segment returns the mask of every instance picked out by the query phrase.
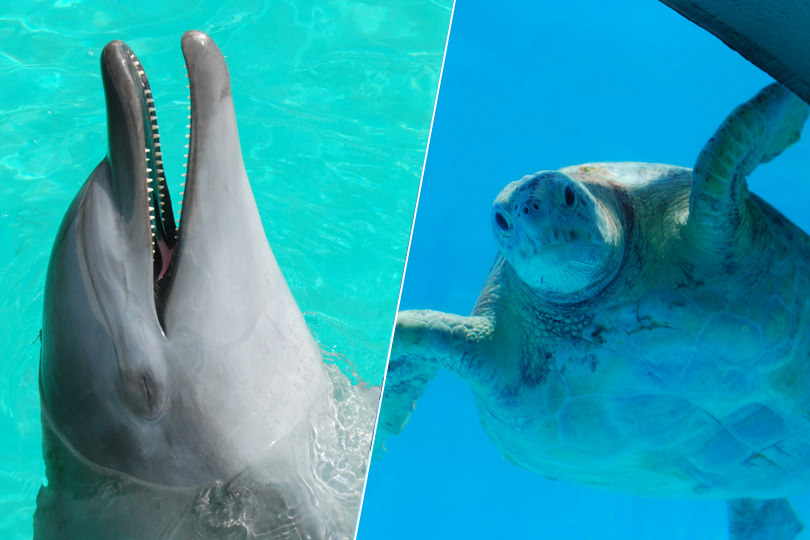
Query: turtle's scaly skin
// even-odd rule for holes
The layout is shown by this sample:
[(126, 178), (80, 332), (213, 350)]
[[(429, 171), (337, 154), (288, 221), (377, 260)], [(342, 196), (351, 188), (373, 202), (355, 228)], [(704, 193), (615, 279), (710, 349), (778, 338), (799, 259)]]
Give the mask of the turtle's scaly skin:
[[(809, 107), (775, 84), (732, 113), (700, 154), (694, 171), (682, 167), (636, 163), (594, 163), (528, 176), (506, 187), (493, 206), (493, 228), (501, 249), (471, 317), (428, 311), (407, 311), (399, 313), (379, 426), (383, 432), (399, 432), (424, 386), (439, 367), (449, 369), (471, 383), (485, 430), (508, 460), (545, 476), (642, 494), (747, 499), (731, 502), (732, 538), (792, 538), (801, 527), (786, 501), (751, 501), (784, 497), (810, 486), (810, 238), (759, 197), (748, 193), (745, 178), (759, 163), (770, 160), (797, 140)], [(776, 532), (777, 520), (786, 525)]]

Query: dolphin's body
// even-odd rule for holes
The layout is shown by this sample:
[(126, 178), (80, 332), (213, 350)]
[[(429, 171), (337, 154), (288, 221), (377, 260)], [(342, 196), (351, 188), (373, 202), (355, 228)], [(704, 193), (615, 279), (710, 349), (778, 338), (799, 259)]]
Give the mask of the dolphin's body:
[(736, 51), (780, 82), (804, 100), (810, 104), (810, 40), (807, 36), (810, 25), (810, 3), (805, 0), (660, 0), (667, 5), (715, 35)]
[[(182, 41), (191, 90), (191, 127), (187, 178), (180, 225), (176, 229), (162, 170), (162, 158), (151, 92), (142, 67), (130, 49), (120, 41), (109, 43), (102, 54), (102, 72), (107, 103), (108, 153), (83, 186), (65, 215), (51, 255), (44, 300), (40, 387), (48, 486), (39, 491), (35, 538), (231, 538), (350, 538), (360, 497), (373, 414), (357, 423), (368, 432), (355, 434), (363, 442), (356, 449), (341, 447), (337, 441), (333, 381), (268, 245), (242, 162), (227, 66), (217, 46), (202, 32), (187, 32)], [(331, 484), (335, 454), (346, 460), (337, 491)]]

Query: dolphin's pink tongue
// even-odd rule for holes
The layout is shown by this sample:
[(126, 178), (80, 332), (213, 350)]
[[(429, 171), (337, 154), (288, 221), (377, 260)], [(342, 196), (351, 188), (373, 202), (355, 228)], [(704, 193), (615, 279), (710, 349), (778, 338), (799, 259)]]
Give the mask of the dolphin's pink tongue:
[(162, 279), (169, 267), (173, 253), (173, 251), (168, 245), (162, 238), (157, 238), (157, 246), (160, 252), (161, 260), (161, 267), (159, 272), (156, 277), (156, 281)]

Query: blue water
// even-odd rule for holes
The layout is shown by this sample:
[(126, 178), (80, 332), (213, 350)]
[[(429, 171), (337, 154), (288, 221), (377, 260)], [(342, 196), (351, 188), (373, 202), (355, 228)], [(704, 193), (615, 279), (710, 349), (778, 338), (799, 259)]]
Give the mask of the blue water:
[(451, 9), (451, 0), (398, 0), (377, 4), (354, 0), (239, 1), (167, 2), (119, 2), (60, 0), (53, 2), (1, 2), (0, 17), (0, 291), (0, 487), (0, 538), (29, 539), (36, 493), (45, 475), (41, 457), (37, 370), (42, 292), (49, 251), (59, 223), (72, 197), (106, 151), (105, 111), (99, 68), (100, 49), (111, 39), (125, 39), (144, 64), (156, 99), (169, 184), (175, 199), (179, 198), (188, 102), (180, 40), (183, 31), (194, 28), (210, 33), (228, 59), (245, 163), (273, 251), (306, 318), (329, 357), (354, 377), (373, 384), (381, 383)]
[[(726, 115), (770, 81), (769, 77), (701, 29), (654, 0), (542, 2), (509, 2), (509, 10), (495, 2), (460, 2), (456, 5), (400, 309), (425, 308), (469, 314), (497, 251), (490, 230), (490, 204), (505, 184), (535, 171), (594, 161), (647, 161), (692, 166), (699, 151)], [(427, 387), (403, 433), (389, 439), (383, 460), (372, 462), (358, 534), (358, 540), (536, 538), (573, 539), (727, 539), (725, 503), (642, 498), (547, 480), (509, 464), (498, 453), (481, 428), (469, 387), (444, 372)], [(806, 139), (752, 174), (750, 187), (810, 232), (810, 132)], [(806, 525), (810, 525), (810, 496), (793, 497), (793, 503)]]

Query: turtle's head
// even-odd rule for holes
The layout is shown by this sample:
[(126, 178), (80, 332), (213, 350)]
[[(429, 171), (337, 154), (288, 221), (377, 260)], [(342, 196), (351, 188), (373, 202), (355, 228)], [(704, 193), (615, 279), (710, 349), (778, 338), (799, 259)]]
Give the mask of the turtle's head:
[(506, 186), (495, 200), (492, 213), (493, 230), (503, 255), (520, 279), (550, 301), (558, 303), (571, 303), (580, 301), (597, 293), (616, 275), (622, 260), (624, 243), (621, 224), (611, 204), (603, 204), (587, 185), (560, 172), (548, 171), (525, 177)]

